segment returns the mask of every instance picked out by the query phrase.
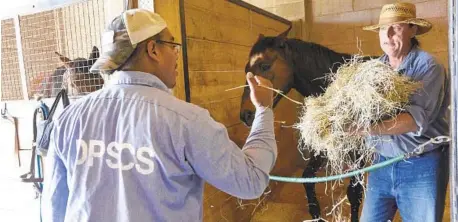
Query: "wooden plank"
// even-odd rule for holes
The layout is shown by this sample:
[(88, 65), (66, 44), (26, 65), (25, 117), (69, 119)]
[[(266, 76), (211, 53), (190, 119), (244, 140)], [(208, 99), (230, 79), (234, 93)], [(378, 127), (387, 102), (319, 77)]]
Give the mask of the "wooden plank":
[(203, 201), (205, 205), (205, 202), (211, 202), (213, 198), (217, 195), (218, 192), (222, 192), (221, 191), (210, 184), (208, 183), (204, 183), (204, 192)]
[[(172, 34), (175, 38), (177, 42), (181, 43), (182, 37), (181, 23), (179, 9), (179, 0), (162, 0), (160, 1), (154, 1), (154, 5), (155, 11), (163, 17), (167, 22), (168, 28)], [(178, 61), (178, 72), (179, 74), (177, 78), (177, 82), (175, 87), (173, 90), (174, 95), (178, 98), (184, 100), (186, 99), (185, 90), (185, 84), (184, 67), (183, 63), (184, 59), (183, 57), (183, 53), (180, 53)], [(187, 50), (184, 47), (183, 50)]]
[(239, 6), (224, 0), (204, 0), (206, 1), (198, 0), (186, 0), (187, 5), (188, 4), (193, 5), (202, 9), (208, 10), (209, 12), (213, 12), (219, 14), (225, 15), (230, 17), (244, 21), (249, 21), (250, 15), (250, 13), (248, 9)]
[[(278, 31), (274, 29), (268, 28), (261, 26), (257, 25), (253, 25), (252, 27), (252, 31), (256, 36), (256, 41), (259, 34), (263, 34), (265, 36), (276, 36), (283, 32), (285, 30), (281, 31)], [(254, 45), (254, 42), (253, 43)]]
[(433, 27), (429, 32), (422, 35), (418, 36), (418, 40), (420, 41), (420, 46), (424, 49), (430, 53), (435, 53), (439, 52), (448, 51), (448, 20), (447, 16), (444, 17), (427, 19), (432, 23)]
[(230, 91), (225, 90), (229, 89), (246, 84), (245, 83), (245, 76), (243, 70), (241, 70), (238, 72), (190, 72), (190, 80), (191, 100), (195, 104), (202, 104), (217, 100), (227, 99), (236, 97), (240, 97), (244, 89), (238, 89)]
[(246, 126), (242, 123), (240, 123), (228, 128), (228, 133), (231, 140), (235, 142), (240, 148), (244, 148), (243, 147), (250, 132), (250, 128)]
[(226, 127), (241, 123), (240, 119), (239, 118), (241, 98), (239, 97), (233, 97), (235, 98), (226, 99), (215, 101), (209, 102), (211, 103), (201, 104), (200, 106), (208, 110), (215, 121), (219, 122), (225, 125)]
[(219, 201), (213, 203), (220, 205), (220, 208), (211, 207), (215, 205), (204, 205), (204, 212), (203, 221), (210, 222), (235, 221), (240, 222), (251, 222), (252, 213), (254, 209), (257, 205), (261, 199), (249, 200), (242, 200), (238, 198), (229, 195), (223, 192), (218, 192), (218, 198), (214, 198)]
[(188, 39), (188, 53), (189, 71), (225, 71), (244, 70), (248, 57), (249, 52), (251, 47), (235, 45), (225, 43), (221, 43), (202, 40), (192, 39)]
[(303, 38), (303, 29), (304, 24), (302, 20), (297, 20), (292, 22), (292, 28), (288, 34), (288, 38), (304, 39)]
[(236, 219), (235, 210), (236, 212), (236, 206), (235, 202), (236, 198), (227, 194), (223, 192), (219, 191), (211, 201), (204, 203), (203, 221), (209, 222), (230, 221), (241, 221)]
[(258, 36), (250, 31), (250, 23), (245, 20), (235, 19), (231, 16), (208, 11), (187, 3), (185, 4), (186, 16), (186, 20), (187, 38), (193, 38), (220, 42), (231, 43), (240, 45), (251, 46)]
[[(243, 7), (249, 9), (250, 11), (258, 14), (266, 18), (281, 22), (288, 25), (290, 24), (290, 21), (271, 12), (260, 8), (254, 5), (242, 0), (226, 0)], [(280, 7), (276, 8), (279, 9), (280, 9)], [(284, 3), (283, 6), (285, 5)]]
[(250, 12), (250, 16), (251, 22), (253, 25), (257, 25), (263, 27), (275, 30), (281, 32), (285, 31), (289, 26), (289, 25), (283, 23), (270, 18), (264, 16), (255, 12), (251, 11)]

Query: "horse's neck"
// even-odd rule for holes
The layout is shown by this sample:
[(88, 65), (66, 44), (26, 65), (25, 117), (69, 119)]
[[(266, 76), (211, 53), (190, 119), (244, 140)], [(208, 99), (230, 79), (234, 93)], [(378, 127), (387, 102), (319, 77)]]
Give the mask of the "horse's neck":
[(305, 66), (297, 65), (301, 62), (304, 63), (304, 61), (295, 61), (294, 79), (294, 83), (293, 88), (297, 90), (304, 97), (313, 95), (317, 95), (322, 94), (328, 85), (329, 82), (326, 79), (326, 75), (331, 72), (335, 72), (340, 65), (344, 63), (344, 61), (351, 58), (351, 55), (331, 51), (321, 54), (314, 54), (310, 53), (306, 58), (302, 57), (301, 60), (308, 60)]

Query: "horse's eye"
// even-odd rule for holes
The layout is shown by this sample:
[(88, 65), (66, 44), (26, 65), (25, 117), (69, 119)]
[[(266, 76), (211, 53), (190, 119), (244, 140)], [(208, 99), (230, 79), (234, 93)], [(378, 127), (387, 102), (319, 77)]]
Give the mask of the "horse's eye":
[(260, 65), (261, 71), (265, 72), (269, 70), (270, 70), (271, 66), (270, 64), (262, 64)]

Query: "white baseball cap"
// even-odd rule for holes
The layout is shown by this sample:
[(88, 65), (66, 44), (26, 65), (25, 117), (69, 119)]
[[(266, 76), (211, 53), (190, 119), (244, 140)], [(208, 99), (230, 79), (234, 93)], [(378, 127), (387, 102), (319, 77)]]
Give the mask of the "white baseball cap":
[(90, 69), (90, 72), (97, 73), (111, 74), (124, 64), (132, 54), (139, 43), (158, 34), (167, 27), (165, 20), (158, 14), (145, 9), (130, 9), (113, 19), (104, 32), (102, 38), (102, 48), (100, 56)]

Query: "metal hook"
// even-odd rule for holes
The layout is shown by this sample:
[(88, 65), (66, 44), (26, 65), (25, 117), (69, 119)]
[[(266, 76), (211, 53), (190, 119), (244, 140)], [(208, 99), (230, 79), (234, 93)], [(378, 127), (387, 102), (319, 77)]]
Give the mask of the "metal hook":
[(7, 103), (4, 103), (4, 109), (1, 109), (1, 114), (2, 116), (6, 116), (8, 112), (7, 107)]

